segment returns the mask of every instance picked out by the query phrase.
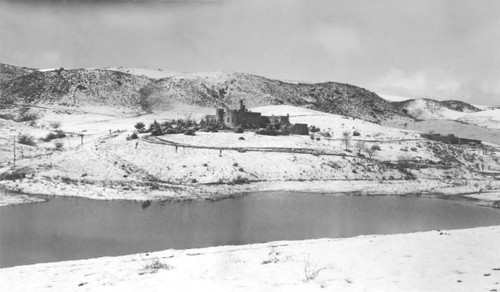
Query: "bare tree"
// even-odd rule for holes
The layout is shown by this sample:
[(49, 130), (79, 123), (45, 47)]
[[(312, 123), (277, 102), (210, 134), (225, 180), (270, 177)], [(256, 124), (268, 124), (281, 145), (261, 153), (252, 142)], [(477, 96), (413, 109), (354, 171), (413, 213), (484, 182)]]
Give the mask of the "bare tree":
[(376, 143), (375, 145), (370, 146), (372, 147), (367, 147), (365, 150), (367, 154), (368, 154), (370, 159), (371, 159), (376, 155), (376, 151), (379, 151), (380, 149), (380, 145), (379, 147)]
[(362, 140), (358, 140), (355, 145), (356, 148), (358, 152), (358, 155), (360, 155), (362, 151), (366, 150), (366, 142)]
[(341, 139), (342, 141), (345, 145), (345, 150), (347, 151), (350, 144), (351, 139), (351, 135), (349, 131), (345, 131), (342, 133), (342, 137)]

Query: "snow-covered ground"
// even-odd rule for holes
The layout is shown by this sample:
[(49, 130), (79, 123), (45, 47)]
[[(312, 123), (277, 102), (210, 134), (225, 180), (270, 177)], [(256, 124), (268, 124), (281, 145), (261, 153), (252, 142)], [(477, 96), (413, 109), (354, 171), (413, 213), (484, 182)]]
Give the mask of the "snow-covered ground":
[(500, 109), (491, 110), (483, 111), (475, 113), (468, 114), (458, 119), (460, 121), (467, 123), (478, 125), (486, 128), (495, 129), (500, 129)]
[(419, 134), (414, 131), (404, 130), (388, 127), (358, 119), (339, 115), (326, 113), (298, 107), (285, 105), (277, 105), (273, 106), (268, 106), (251, 108), (250, 111), (259, 112), (266, 116), (277, 115), (285, 116), (290, 114), (290, 123), (304, 123), (318, 127), (323, 131), (329, 132), (333, 139), (342, 137), (344, 131), (348, 131), (351, 135), (356, 131), (360, 133), (359, 139), (371, 140), (369, 139), (384, 140), (415, 139), (420, 139)]
[[(487, 169), (500, 169), (494, 157), (480, 153), (474, 149), (466, 147), (455, 148), (421, 139), (417, 132), (392, 128), (356, 119), (289, 106), (269, 106), (251, 109), (267, 115), (289, 115), (292, 122), (306, 123), (320, 127), (322, 131), (314, 135), (314, 140), (307, 135), (273, 136), (261, 136), (249, 131), (241, 134), (229, 132), (209, 133), (199, 132), (194, 136), (175, 134), (152, 138), (127, 141), (127, 137), (133, 132), (135, 123), (141, 121), (148, 124), (155, 120), (161, 121), (172, 118), (186, 118), (192, 111), (203, 117), (203, 112), (192, 107), (141, 116), (119, 115), (105, 115), (93, 113), (48, 112), (34, 128), (24, 123), (1, 120), (0, 133), (8, 138), (11, 131), (30, 134), (38, 138), (47, 134), (51, 130), (40, 125), (59, 120), (64, 131), (86, 134), (82, 146), (79, 135), (55, 140), (64, 143), (64, 151), (54, 151), (54, 142), (38, 142), (38, 146), (17, 146), (17, 167), (30, 169), (34, 175), (20, 181), (2, 181), (1, 185), (6, 189), (30, 194), (69, 195), (100, 199), (172, 199), (219, 198), (239, 192), (271, 190), (304, 190), (313, 189), (323, 192), (354, 192), (370, 194), (399, 194), (447, 189), (447, 193), (475, 192), (482, 188), (498, 188), (474, 172), (478, 160)], [(448, 168), (422, 168), (411, 171), (418, 181), (410, 183), (404, 180), (408, 174), (385, 164), (403, 159), (412, 159), (426, 163), (442, 164), (444, 160), (449, 159), (448, 155), (454, 155), (464, 164), (460, 167)], [(7, 168), (12, 165), (12, 139), (2, 139), (0, 143), (0, 149), (3, 156), (0, 165)], [(380, 149), (373, 154), (373, 159), (368, 159), (365, 150), (360, 150), (364, 157), (358, 157), (360, 141), (369, 148), (377, 144)], [(345, 142), (341, 138), (344, 131), (349, 131), (351, 137), (347, 152)], [(464, 187), (464, 182), (475, 181), (476, 187)], [(235, 186), (237, 180), (247, 181), (252, 183)], [(454, 181), (445, 182), (447, 177), (452, 177)], [(327, 131), (331, 137), (325, 137), (323, 131)], [(361, 135), (352, 136), (356, 130)], [(380, 184), (386, 180), (391, 184)], [(180, 145), (177, 149), (171, 143)]]
[(182, 73), (171, 71), (160, 69), (138, 68), (134, 68), (114, 67), (108, 67), (103, 69), (121, 72), (133, 75), (140, 75), (155, 79), (159, 79), (171, 77), (177, 75), (182, 74)]
[(273, 242), (240, 246), (225, 246), (186, 250), (169, 250), (123, 256), (31, 265), (0, 269), (0, 279), (3, 291), (216, 291), (437, 291), (496, 291), (500, 289), (500, 251), (497, 246), (500, 241), (500, 226), (469, 229), (378, 236), (361, 236), (352, 238)]
[(388, 101), (393, 102), (397, 102), (404, 101), (412, 99), (415, 99), (412, 97), (404, 97), (392, 95), (382, 94), (378, 94), (379, 96)]

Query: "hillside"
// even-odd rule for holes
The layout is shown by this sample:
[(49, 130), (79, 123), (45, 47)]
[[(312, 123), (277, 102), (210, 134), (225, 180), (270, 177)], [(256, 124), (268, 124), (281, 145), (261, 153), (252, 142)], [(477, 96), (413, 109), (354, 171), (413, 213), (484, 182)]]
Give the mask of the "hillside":
[(6, 64), (0, 64), (0, 93), (5, 83), (12, 79), (34, 72), (36, 70), (23, 67), (19, 67)]
[(57, 105), (73, 107), (90, 106), (102, 106), (106, 105), (116, 107), (123, 107), (133, 109), (140, 109), (146, 107), (142, 104), (141, 93), (141, 89), (151, 82), (147, 77), (134, 76), (120, 72), (96, 69), (77, 69), (69, 70), (60, 69), (52, 71), (36, 71), (10, 80), (3, 85), (2, 95), (0, 100), (4, 102), (12, 102), (17, 104), (36, 105)]
[[(112, 70), (102, 69), (62, 69), (47, 71), (20, 72), (16, 78), (8, 79), (1, 87), (0, 101), (29, 105), (54, 105), (74, 107), (97, 106), (123, 107), (136, 112), (150, 111), (157, 112), (180, 104), (207, 107), (235, 107), (240, 99), (244, 99), (248, 107), (288, 104), (336, 114), (354, 117), (374, 122), (390, 120), (412, 121), (411, 117), (397, 110), (388, 102), (372, 92), (352, 85), (330, 82), (313, 84), (297, 83), (289, 83), (248, 74), (239, 73), (211, 72), (174, 75), (163, 79), (155, 79), (162, 76), (155, 70), (117, 69)], [(175, 74), (167, 71), (161, 71), (166, 75)]]
[(443, 102), (431, 99), (412, 99), (399, 102), (391, 102), (395, 107), (402, 112), (410, 115), (416, 119), (421, 120), (444, 119), (448, 119), (455, 120), (461, 117), (467, 113), (472, 111), (472, 107), (478, 111), (475, 107), (466, 103), (457, 101), (445, 101)]
[(465, 102), (456, 100), (446, 100), (440, 102), (442, 105), (450, 109), (461, 112), (468, 113), (478, 112), (482, 110), (480, 109), (475, 106)]

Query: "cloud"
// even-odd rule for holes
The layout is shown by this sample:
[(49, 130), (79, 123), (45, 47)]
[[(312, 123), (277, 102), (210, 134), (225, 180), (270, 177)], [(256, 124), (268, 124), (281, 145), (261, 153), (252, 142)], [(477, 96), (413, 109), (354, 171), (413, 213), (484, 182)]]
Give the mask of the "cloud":
[(500, 79), (498, 80), (493, 80), (482, 82), (480, 86), (481, 91), (486, 94), (500, 95)]
[(198, 4), (210, 4), (222, 2), (226, 0), (5, 0), (8, 2), (15, 4), (21, 4), (40, 5), (49, 4), (47, 5), (74, 4), (90, 4), (94, 5), (107, 4), (105, 5), (112, 4), (177, 4), (181, 5)]
[(362, 52), (362, 47), (360, 38), (358, 34), (354, 29), (329, 25), (322, 25), (315, 28), (312, 35), (314, 42), (315, 42), (326, 51), (335, 57), (339, 58), (343, 58), (349, 55), (354, 55), (358, 54)]
[(464, 99), (468, 99), (469, 97), (467, 86), (459, 81), (451, 73), (439, 70), (418, 71), (414, 72), (407, 72), (397, 68), (393, 68), (370, 84), (370, 87), (382, 94), (387, 94), (400, 95), (418, 98), (426, 97), (440, 99), (455, 99), (459, 96)]

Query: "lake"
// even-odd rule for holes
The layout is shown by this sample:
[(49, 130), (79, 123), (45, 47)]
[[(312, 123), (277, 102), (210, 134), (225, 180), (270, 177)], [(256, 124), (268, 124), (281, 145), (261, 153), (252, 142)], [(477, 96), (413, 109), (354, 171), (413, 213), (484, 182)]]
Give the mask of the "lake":
[(225, 245), (235, 245), (283, 240), (350, 237), (360, 235), (405, 233), (438, 229), (453, 229), (495, 225), (500, 225), (500, 211), (475, 206), (471, 203), (427, 198), (385, 196), (379, 197), (339, 196), (304, 193), (258, 193), (214, 202), (206, 201), (182, 202), (178, 203), (153, 202), (147, 208), (143, 208), (141, 202), (125, 201), (103, 201), (65, 197), (52, 197), (49, 202), (0, 207), (0, 267), (46, 262), (120, 255), (169, 249), (181, 249)]

